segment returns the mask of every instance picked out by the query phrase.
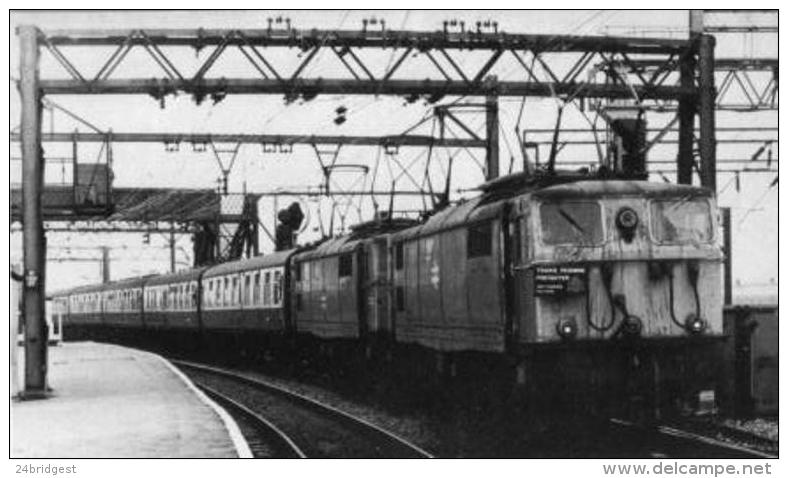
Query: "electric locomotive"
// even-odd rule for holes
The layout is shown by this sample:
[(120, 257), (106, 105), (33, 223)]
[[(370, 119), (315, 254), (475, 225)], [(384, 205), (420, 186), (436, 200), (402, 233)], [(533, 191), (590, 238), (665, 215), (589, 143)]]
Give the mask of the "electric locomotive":
[[(434, 373), (521, 398), (524, 406), (556, 408), (559, 404), (612, 412), (628, 408), (662, 414), (711, 408), (721, 382), (718, 376), (722, 335), (722, 252), (715, 198), (710, 190), (693, 186), (593, 178), (584, 174), (552, 172), (548, 175), (513, 175), (485, 183), (479, 196), (440, 209), (419, 223), (388, 220), (375, 222), (318, 244), (225, 264), (173, 278), (146, 279), (143, 286), (145, 301), (135, 301), (142, 320), (133, 322), (144, 329), (171, 322), (154, 315), (160, 306), (186, 311), (191, 318), (177, 327), (210, 342), (222, 334), (245, 338), (242, 348), (325, 354), (372, 365), (384, 362), (390, 366), (374, 370), (404, 370), (413, 376)], [(68, 324), (101, 325), (103, 286), (66, 293), (70, 307)], [(156, 298), (158, 293), (175, 294), (173, 300)]]

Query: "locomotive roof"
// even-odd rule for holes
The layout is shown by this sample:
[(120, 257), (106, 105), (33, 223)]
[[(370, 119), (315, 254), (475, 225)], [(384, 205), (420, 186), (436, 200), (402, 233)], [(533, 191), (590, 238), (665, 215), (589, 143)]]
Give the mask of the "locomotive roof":
[(491, 201), (489, 195), (481, 195), (446, 208), (434, 214), (422, 225), (404, 230), (393, 235), (393, 240), (404, 240), (429, 235), (439, 231), (453, 228), (464, 224), (478, 222), (498, 216), (506, 205), (506, 199), (499, 199)]
[(198, 279), (201, 273), (207, 269), (207, 267), (199, 267), (201, 268), (192, 269), (184, 271), (162, 275), (158, 275), (149, 279), (145, 284), (147, 286), (159, 285), (163, 284), (184, 282)]
[(306, 260), (349, 252), (359, 245), (360, 245), (363, 239), (358, 239), (352, 235), (345, 235), (326, 240), (312, 249), (299, 253), (295, 259), (299, 261)]
[(284, 266), (288, 258), (295, 253), (297, 249), (291, 249), (283, 251), (279, 251), (269, 254), (225, 263), (214, 266), (210, 268), (205, 272), (204, 277), (209, 277), (270, 267)]
[(615, 180), (586, 180), (557, 185), (533, 191), (533, 197), (545, 199), (586, 198), (595, 198), (607, 196), (634, 196), (652, 198), (666, 198), (690, 195), (701, 197), (712, 197), (712, 191), (706, 188), (688, 185), (641, 181)]

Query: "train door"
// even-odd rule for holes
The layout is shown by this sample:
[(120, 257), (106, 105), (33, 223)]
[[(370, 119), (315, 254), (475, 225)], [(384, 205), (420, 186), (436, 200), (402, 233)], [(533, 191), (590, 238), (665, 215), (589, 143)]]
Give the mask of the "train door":
[(388, 270), (387, 237), (373, 239), (366, 245), (366, 277), (364, 290), (367, 327), (369, 332), (379, 334), (388, 334), (392, 331), (391, 320), (389, 313), (390, 303), (388, 276)]
[(511, 273), (512, 284), (511, 297), (512, 310), (510, 312), (511, 327), (509, 331), (509, 336), (512, 341), (516, 341), (523, 332), (520, 325), (532, 323), (525, 318), (531, 312), (531, 302), (530, 297), (532, 280), (527, 265), (527, 252), (528, 225), (526, 216), (516, 216), (510, 221), (511, 237), (511, 261), (509, 265)]

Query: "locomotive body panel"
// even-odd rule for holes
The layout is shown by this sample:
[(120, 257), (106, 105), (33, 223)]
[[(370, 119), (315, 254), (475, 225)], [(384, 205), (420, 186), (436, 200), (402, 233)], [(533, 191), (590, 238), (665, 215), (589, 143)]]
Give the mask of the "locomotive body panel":
[(505, 346), (505, 318), (503, 312), (503, 283), (501, 279), (502, 238), (501, 221), (505, 207), (505, 200), (483, 205), (482, 198), (476, 198), (433, 216), (423, 227), (404, 231), (393, 236), (393, 249), (402, 248), (402, 267), (394, 271), (395, 292), (402, 295), (395, 310), (396, 339), (400, 342), (414, 343), (441, 351), (467, 351), (502, 352)]
[(519, 293), (533, 296), (520, 302), (527, 308), (520, 311), (519, 341), (529, 343), (562, 341), (560, 329), (563, 323), (574, 340), (601, 340), (619, 338), (628, 326), (638, 329), (636, 335), (645, 338), (680, 338), (695, 334), (687, 324), (698, 318), (703, 321), (701, 333), (718, 336), (722, 331), (722, 256), (714, 201), (707, 190), (688, 186), (660, 186), (649, 183), (600, 181), (575, 183), (538, 191), (521, 199), (521, 208), (532, 208), (527, 226), (533, 233), (526, 255), (528, 259), (517, 267), (526, 269)]
[(360, 300), (359, 292), (362, 269), (361, 259), (362, 249), (361, 243), (346, 236), (327, 241), (312, 250), (295, 255), (293, 261), (296, 294), (294, 314), (295, 331), (327, 339), (354, 339), (360, 337), (363, 324), (363, 312), (359, 307)]

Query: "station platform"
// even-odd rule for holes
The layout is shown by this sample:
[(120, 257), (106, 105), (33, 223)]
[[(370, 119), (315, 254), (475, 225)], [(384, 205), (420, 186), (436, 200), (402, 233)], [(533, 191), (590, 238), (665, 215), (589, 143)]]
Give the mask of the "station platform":
[(11, 457), (18, 458), (221, 458), (251, 457), (251, 452), (233, 419), (200, 391), (179, 371), (167, 361), (154, 354), (114, 345), (89, 342), (64, 343), (49, 349), (49, 376), (50, 398), (38, 400), (13, 400), (11, 418)]

